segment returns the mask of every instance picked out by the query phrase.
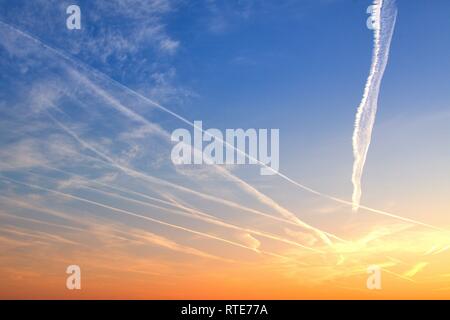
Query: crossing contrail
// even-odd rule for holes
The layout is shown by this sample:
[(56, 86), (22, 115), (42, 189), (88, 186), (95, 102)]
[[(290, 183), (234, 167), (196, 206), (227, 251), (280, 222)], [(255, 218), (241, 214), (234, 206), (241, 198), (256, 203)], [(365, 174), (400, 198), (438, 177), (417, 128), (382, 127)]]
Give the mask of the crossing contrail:
[[(380, 74), (383, 75), (386, 64), (397, 12), (394, 0), (375, 1), (379, 8), (380, 30), (376, 47), (378, 47), (377, 54), (373, 56), (373, 60), (377, 60), (376, 68), (373, 67), (376, 61), (372, 61), (372, 66), (371, 71), (376, 69), (379, 72), (371, 72), (368, 79), (372, 86), (378, 82), (378, 87), (381, 80)], [(133, 96), (170, 114), (181, 121), (201, 131), (206, 135), (210, 134), (197, 126), (192, 122), (172, 111), (135, 91), (117, 81), (110, 78), (105, 74), (90, 66), (84, 64), (62, 52), (54, 48), (49, 46), (33, 36), (10, 25), (0, 20), (0, 25), (12, 30), (42, 47), (52, 52), (66, 60), (73, 63), (78, 67), (89, 71), (98, 78), (106, 80)], [(129, 175), (138, 177), (169, 186), (191, 193), (204, 198), (208, 198), (238, 208), (285, 222), (293, 222), (278, 217), (272, 216), (250, 208), (242, 206), (224, 199), (215, 197), (195, 191), (191, 189), (174, 184), (120, 165), (104, 154), (94, 149), (84, 141), (80, 140), (73, 132), (70, 135), (74, 137), (81, 145), (99, 155), (102, 159), (94, 159), (117, 168)], [(343, 204), (350, 206), (355, 206), (353, 202), (324, 193), (307, 186), (294, 180), (287, 175), (273, 169), (257, 159), (253, 158), (241, 150), (222, 140), (218, 140), (241, 154), (263, 166), (269, 170), (273, 170), (276, 175), (295, 186), (312, 194)], [(436, 230), (447, 232), (447, 230), (416, 220), (401, 216), (382, 210), (362, 205), (359, 205), (359, 199), (357, 207), (371, 213), (386, 216)], [(357, 115), (357, 121), (361, 127), (363, 115), (360, 113), (359, 120)], [(381, 38), (386, 42), (383, 46), (379, 45)], [(325, 233), (327, 236), (334, 236), (328, 233)], [(66, 132), (68, 128), (62, 126)], [(366, 86), (365, 95), (368, 87), (366, 82)], [(367, 96), (364, 100), (368, 100), (369, 93)], [(378, 81), (372, 79), (379, 77)], [(379, 5), (382, 1), (383, 5)]]
[[(145, 206), (158, 209), (179, 215), (183, 215), (209, 223), (232, 229), (237, 230), (271, 239), (319, 253), (323, 253), (325, 252), (302, 244), (267, 232), (262, 232), (255, 229), (241, 227), (224, 221), (211, 215), (199, 210), (187, 207), (172, 199), (172, 201), (168, 201), (148, 196), (145, 194), (126, 189), (110, 184), (103, 183), (99, 181), (86, 178), (82, 176), (60, 169), (47, 166), (49, 169), (61, 172), (72, 177), (79, 178), (82, 183), (77, 185), (77, 187), (82, 188), (96, 192), (101, 193), (110, 197), (116, 198), (135, 203)], [(138, 200), (127, 196), (123, 196), (117, 193), (107, 191), (89, 186), (89, 184), (97, 184), (119, 192), (135, 194), (141, 197), (150, 199), (150, 200), (164, 204), (175, 208), (168, 208), (145, 201)], [(42, 177), (50, 180), (57, 181), (57, 179), (30, 171), (25, 171), (29, 174), (38, 177)]]
[(258, 254), (263, 254), (284, 259), (288, 259), (288, 257), (255, 248), (250, 247), (240, 243), (217, 236), (192, 229), (146, 216), (127, 210), (122, 209), (99, 202), (91, 200), (71, 194), (25, 182), (20, 181), (0, 174), (0, 179), (8, 181), (31, 188), (44, 191), (65, 197), (66, 198), (79, 201), (109, 210), (117, 214), (121, 214), (131, 216), (152, 222), (199, 236), (215, 240), (226, 243), (230, 245), (238, 247), (252, 251)]
[(395, 0), (375, 0), (372, 9), (372, 16), (374, 35), (374, 43), (371, 68), (366, 83), (362, 99), (357, 110), (352, 141), (353, 147), (354, 160), (352, 178), (353, 187), (352, 204), (353, 211), (357, 211), (360, 206), (361, 194), (361, 180), (368, 150), (370, 145), (373, 126), (375, 121), (380, 85), (385, 69), (388, 60), (390, 45), (395, 25), (397, 10), (395, 4)]

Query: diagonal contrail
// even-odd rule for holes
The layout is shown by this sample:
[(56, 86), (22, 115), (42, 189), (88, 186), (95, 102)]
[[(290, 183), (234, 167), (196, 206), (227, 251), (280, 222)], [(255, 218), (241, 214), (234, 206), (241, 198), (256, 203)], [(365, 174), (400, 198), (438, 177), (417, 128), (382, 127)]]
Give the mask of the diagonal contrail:
[[(54, 53), (67, 61), (74, 63), (81, 69), (86, 69), (99, 78), (107, 80), (113, 84), (139, 99), (164, 111), (192, 127), (201, 131), (206, 135), (212, 135), (197, 126), (192, 122), (174, 112), (133, 90), (94, 68), (81, 62), (54, 48), (49, 46), (33, 36), (6, 23), (0, 20), (0, 24), (7, 28), (16, 32), (26, 38), (34, 42), (38, 45)], [(276, 219), (282, 219), (277, 217), (268, 215), (253, 209), (243, 207), (235, 203), (222, 199), (216, 198), (212, 196), (194, 191), (194, 190), (165, 181), (119, 165), (114, 162), (110, 162), (110, 158), (105, 160), (105, 155), (97, 153), (99, 151), (94, 151), (104, 159), (94, 159), (117, 168), (130, 175), (148, 179), (154, 182), (167, 185), (181, 190), (195, 194), (204, 198), (210, 198), (231, 206), (238, 206), (252, 212)], [(349, 206), (353, 206), (353, 202), (324, 193), (307, 186), (278, 171), (273, 170), (273, 169), (257, 159), (253, 158), (241, 150), (220, 139), (216, 139), (232, 149), (272, 171), (281, 178), (297, 187), (315, 195)], [(370, 213), (381, 215), (408, 222), (425, 227), (446, 232), (447, 230), (425, 223), (398, 215), (385, 211), (362, 205), (358, 205), (358, 207)], [(391, 22), (392, 25), (391, 36), (393, 31), (393, 25), (395, 24), (396, 10), (393, 0), (386, 0), (383, 2), (390, 3), (390, 11), (388, 6), (384, 5), (384, 10), (393, 12), (394, 18)], [(381, 17), (383, 11), (379, 11)], [(384, 50), (386, 54), (390, 50)], [(92, 151), (90, 146), (86, 147)], [(290, 220), (279, 220), (287, 222)], [(324, 234), (331, 236), (328, 232)], [(82, 145), (86, 144), (83, 141)]]
[[(174, 214), (186, 216), (206, 222), (228, 228), (245, 232), (288, 244), (319, 253), (323, 253), (325, 252), (302, 244), (267, 232), (264, 232), (254, 229), (242, 227), (224, 221), (202, 211), (187, 207), (174, 200), (171, 202), (147, 196), (147, 195), (118, 187), (110, 184), (106, 184), (74, 174), (59, 169), (48, 167), (49, 168), (62, 172), (73, 177), (80, 178), (86, 185), (81, 184), (76, 187), (78, 187), (104, 194), (108, 196), (117, 198), (149, 207), (158, 209), (169, 212)], [(132, 198), (123, 196), (117, 193), (110, 192), (89, 186), (90, 183), (97, 184), (120, 192), (131, 193), (168, 205), (176, 208), (168, 208)], [(57, 179), (30, 171), (25, 171), (29, 174), (39, 177), (43, 177), (50, 180), (56, 181)]]
[(357, 211), (360, 206), (361, 194), (361, 180), (368, 150), (371, 140), (372, 131), (375, 120), (379, 93), (381, 81), (388, 61), (390, 45), (395, 25), (397, 10), (395, 4), (395, 0), (374, 0), (373, 8), (374, 30), (374, 45), (370, 72), (366, 82), (362, 99), (357, 110), (353, 135), (352, 139), (354, 160), (352, 178), (353, 187), (352, 204), (353, 211)]
[[(124, 91), (169, 114), (198, 130), (209, 137), (213, 137), (209, 132), (203, 130), (187, 119), (154, 101), (142, 95), (94, 68), (81, 62), (65, 53), (46, 44), (37, 38), (4, 22), (0, 20), (0, 24), (30, 40), (39, 46), (46, 49), (67, 61), (74, 64), (82, 70), (86, 70), (99, 79), (108, 81)], [(327, 234), (321, 230), (311, 226), (301, 220), (294, 214), (277, 203), (274, 200), (263, 194), (239, 178), (229, 173), (223, 169), (217, 171), (230, 178), (246, 192), (256, 197), (258, 200), (271, 207), (284, 217), (313, 232), (327, 245), (331, 245), (332, 243)], [(146, 119), (125, 107), (110, 97), (102, 90), (93, 84), (77, 71), (71, 70), (73, 74), (78, 75), (79, 80), (87, 84), (98, 94), (109, 101), (114, 108), (131, 118), (137, 121), (150, 125)], [(287, 180), (285, 176), (269, 167), (264, 163), (259, 160), (252, 157), (243, 151), (226, 141), (214, 137), (223, 144), (249, 159), (270, 170)], [(157, 126), (151, 124), (156, 132), (167, 138), (167, 134)], [(77, 138), (78, 141), (85, 147), (96, 153), (92, 148), (87, 146), (85, 142)], [(109, 157), (102, 156), (103, 159), (110, 161)], [(310, 190), (307, 187), (301, 186), (303, 189)]]
[[(272, 199), (238, 177), (229, 172), (228, 170), (218, 165), (213, 166), (217, 173), (232, 181), (244, 191), (256, 198), (262, 203), (272, 208), (285, 218), (292, 221), (316, 234), (326, 244), (331, 245), (331, 242), (327, 234), (320, 230), (309, 225), (300, 219), (293, 213), (283, 207)], [(95, 93), (101, 96), (117, 110), (130, 118), (149, 126), (151, 125), (154, 131), (167, 140), (170, 141), (170, 135), (158, 126), (156, 126), (140, 115), (131, 110), (113, 98), (106, 92), (93, 83), (87, 78), (85, 76), (74, 70), (69, 70), (76, 78)], [(209, 134), (208, 132), (202, 130), (205, 134)], [(236, 149), (234, 145), (232, 149)], [(249, 157), (246, 153), (245, 157)], [(222, 141), (224, 143), (228, 142)], [(199, 151), (195, 149), (194, 151)]]
[(20, 181), (0, 174), (0, 178), (17, 184), (59, 195), (70, 199), (79, 201), (109, 210), (117, 214), (121, 214), (131, 216), (152, 222), (172, 228), (183, 231), (203, 237), (226, 243), (230, 245), (249, 250), (259, 254), (263, 254), (284, 259), (289, 259), (288, 257), (255, 248), (250, 247), (240, 243), (207, 233), (206, 233), (189, 228), (167, 222), (146, 216), (127, 210), (122, 209), (105, 204), (67, 193), (33, 184)]
[[(183, 191), (188, 191), (203, 198), (226, 204), (239, 209), (248, 210), (248, 208), (232, 202), (186, 188), (157, 178), (125, 166), (119, 164), (113, 159), (90, 144), (81, 138), (72, 130), (60, 122), (49, 113), (47, 113), (50, 119), (56, 123), (60, 128), (72, 137), (82, 146), (98, 155), (102, 160), (125, 173), (131, 176), (134, 176), (157, 183), (167, 185)], [(341, 240), (341, 239), (334, 235), (311, 226), (298, 219), (293, 221), (285, 219), (287, 222), (291, 222), (297, 226), (301, 226), (316, 233), (327, 245), (332, 245), (332, 244), (328, 237), (332, 237)], [(265, 197), (264, 200), (268, 203), (267, 196), (260, 194), (256, 189), (252, 192), (259, 198)], [(271, 206), (278, 209), (282, 206), (277, 205), (272, 199)], [(255, 213), (275, 218), (276, 217), (261, 213), (256, 210), (251, 211)], [(229, 177), (235, 177), (231, 174), (226, 176)], [(225, 169), (218, 172), (226, 171)], [(240, 181), (237, 177), (235, 180)], [(59, 107), (52, 105), (56, 108)]]
[[(192, 247), (182, 245), (167, 238), (145, 231), (148, 234), (152, 236), (150, 239), (152, 243), (156, 244), (170, 250), (182, 252), (187, 254), (196, 255), (201, 257), (224, 261), (225, 262), (233, 262), (235, 261), (214, 255), (212, 255)], [(80, 223), (79, 219), (74, 218), (61, 212), (38, 206), (35, 203), (31, 204), (2, 196), (0, 196), (2, 200), (14, 203), (15, 206), (33, 210), (58, 217), (63, 217), (73, 222)], [(86, 232), (86, 229), (76, 227), (72, 227), (62, 224), (52, 223), (25, 217), (12, 215), (13, 218), (47, 225), (55, 227), (78, 231)], [(113, 237), (114, 236), (106, 232), (95, 230), (94, 233), (104, 236)], [(97, 224), (92, 222), (86, 223), (83, 220), (83, 224), (90, 227)]]

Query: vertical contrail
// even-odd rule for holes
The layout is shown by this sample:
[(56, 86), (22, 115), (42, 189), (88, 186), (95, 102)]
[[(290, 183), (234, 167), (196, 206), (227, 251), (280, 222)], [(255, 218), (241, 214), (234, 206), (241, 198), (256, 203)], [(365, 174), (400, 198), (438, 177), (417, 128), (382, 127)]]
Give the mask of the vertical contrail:
[(385, 69), (388, 60), (390, 45), (395, 24), (397, 12), (395, 0), (375, 0), (372, 7), (372, 25), (374, 32), (374, 45), (370, 72), (366, 82), (362, 99), (357, 110), (353, 135), (352, 139), (354, 159), (352, 178), (353, 188), (352, 202), (354, 211), (357, 211), (360, 205), (361, 193), (361, 179), (368, 150), (371, 140), (372, 131), (376, 115), (379, 92), (381, 82)]

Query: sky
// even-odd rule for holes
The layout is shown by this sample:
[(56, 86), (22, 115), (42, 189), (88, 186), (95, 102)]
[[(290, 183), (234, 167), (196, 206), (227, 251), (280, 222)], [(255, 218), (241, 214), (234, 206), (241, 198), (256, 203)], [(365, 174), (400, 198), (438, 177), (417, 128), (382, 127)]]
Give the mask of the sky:
[[(450, 202), (449, 140), (450, 136), (450, 42), (445, 40), (450, 31), (450, 3), (445, 0), (397, 0), (397, 18), (378, 100), (378, 109), (362, 178), (361, 208), (352, 212), (352, 138), (356, 113), (371, 66), (374, 33), (366, 27), (368, 0), (252, 0), (230, 1), (205, 0), (17, 1), (0, 0), (0, 294), (0, 298), (125, 299), (344, 299), (450, 298)], [(193, 129), (188, 123), (201, 120), (205, 129), (280, 129), (280, 175), (259, 175), (259, 165), (174, 165), (171, 160), (171, 133), (178, 128)], [(82, 273), (82, 290), (66, 289), (66, 267), (78, 264)], [(81, 30), (68, 30), (66, 8), (75, 3), (81, 10)], [(366, 285), (369, 265), (381, 267), (381, 290), (369, 290)]]

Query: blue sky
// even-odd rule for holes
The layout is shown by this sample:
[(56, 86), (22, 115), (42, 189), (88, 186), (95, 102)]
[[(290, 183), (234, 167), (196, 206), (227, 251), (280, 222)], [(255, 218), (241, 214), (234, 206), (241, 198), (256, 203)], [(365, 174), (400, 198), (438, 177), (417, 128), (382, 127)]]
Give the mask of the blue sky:
[[(350, 140), (356, 107), (359, 103), (371, 58), (372, 32), (365, 27), (367, 1), (285, 1), (274, 3), (263, 1), (200, 2), (172, 1), (104, 3), (100, 2), (79, 2), (82, 12), (83, 30), (73, 31), (65, 29), (65, 2), (17, 2), (3, 4), (2, 20), (41, 39), (44, 43), (59, 49), (106, 74), (113, 79), (161, 103), (190, 120), (202, 120), (205, 128), (281, 128), (281, 170), (310, 185), (345, 198), (350, 191), (351, 149)], [(371, 153), (375, 153), (383, 134), (377, 127), (397, 120), (400, 126), (423, 116), (445, 112), (448, 99), (447, 81), (450, 65), (448, 61), (449, 44), (440, 37), (448, 28), (449, 3), (435, 0), (432, 7), (421, 1), (398, 1), (399, 14), (387, 70), (383, 80), (378, 114)], [(11, 64), (11, 59), (2, 66), (7, 85), (2, 93), (9, 100), (14, 100), (16, 92), (20, 97), (27, 85), (60, 72), (59, 66), (42, 73), (43, 64), (35, 63), (20, 81), (16, 76), (22, 64)], [(169, 131), (184, 125), (170, 115), (138, 105), (137, 109)], [(102, 112), (106, 124), (118, 125), (121, 120)], [(95, 134), (100, 130), (107, 136), (109, 128), (97, 124), (90, 133)], [(77, 118), (78, 113), (65, 103), (62, 108)], [(413, 131), (411, 141), (415, 141), (419, 133)], [(370, 180), (370, 166), (366, 172)], [(17, 84), (22, 90), (13, 90)]]
[[(191, 121), (202, 120), (204, 128), (280, 128), (280, 171), (295, 180), (321, 192), (347, 200), (351, 198), (352, 136), (356, 109), (360, 101), (371, 63), (373, 40), (372, 31), (366, 27), (368, 1), (354, 0), (214, 1), (161, 0), (87, 1), (0, 1), (0, 123), (1, 169), (8, 177), (46, 188), (38, 191), (31, 187), (3, 181), (1, 188), (11, 200), (1, 200), (4, 207), (18, 215), (25, 215), (13, 201), (40, 204), (47, 212), (46, 222), (78, 224), (67, 217), (82, 215), (92, 229), (96, 219), (106, 219), (115, 229), (154, 233), (210, 253), (209, 248), (195, 237), (182, 236), (167, 226), (142, 225), (127, 215), (109, 220), (110, 209), (104, 207), (92, 209), (90, 203), (65, 199), (63, 195), (52, 193), (50, 189), (145, 215), (142, 203), (127, 200), (108, 189), (107, 193), (85, 188), (99, 182), (118, 186), (174, 204), (180, 211), (190, 207), (203, 210), (223, 219), (292, 236), (284, 227), (243, 214), (251, 207), (278, 216), (291, 212), (307, 224), (338, 234), (356, 238), (385, 223), (390, 227), (385, 217), (352, 214), (348, 206), (313, 195), (275, 176), (263, 177), (252, 166), (232, 167), (222, 171), (204, 167), (176, 168), (169, 162), (170, 146), (166, 138), (174, 129), (188, 126), (171, 115), (156, 108), (148, 99), (155, 101)], [(388, 64), (382, 81), (376, 121), (363, 179), (363, 204), (434, 225), (448, 225), (449, 159), (450, 43), (444, 35), (450, 34), (450, 3), (445, 0), (397, 0), (398, 14)], [(226, 232), (216, 225), (168, 215), (160, 208), (152, 212), (154, 218), (256, 247), (266, 244), (253, 234)], [(82, 30), (66, 30), (66, 7), (74, 2), (81, 7)], [(317, 230), (302, 227), (301, 245), (321, 246)], [(166, 247), (200, 256), (205, 255), (167, 242)], [(141, 258), (142, 248), (127, 248)], [(49, 210), (61, 210), (65, 215), (55, 216)], [(35, 225), (20, 226), (36, 232)], [(126, 197), (142, 199), (142, 195), (130, 194)], [(152, 234), (153, 244), (163, 241)], [(8, 217), (6, 226), (17, 227)], [(280, 248), (267, 244), (268, 251)], [(81, 176), (94, 181), (81, 182)], [(67, 171), (80, 175), (68, 177)], [(223, 252), (232, 255), (232, 249)]]

